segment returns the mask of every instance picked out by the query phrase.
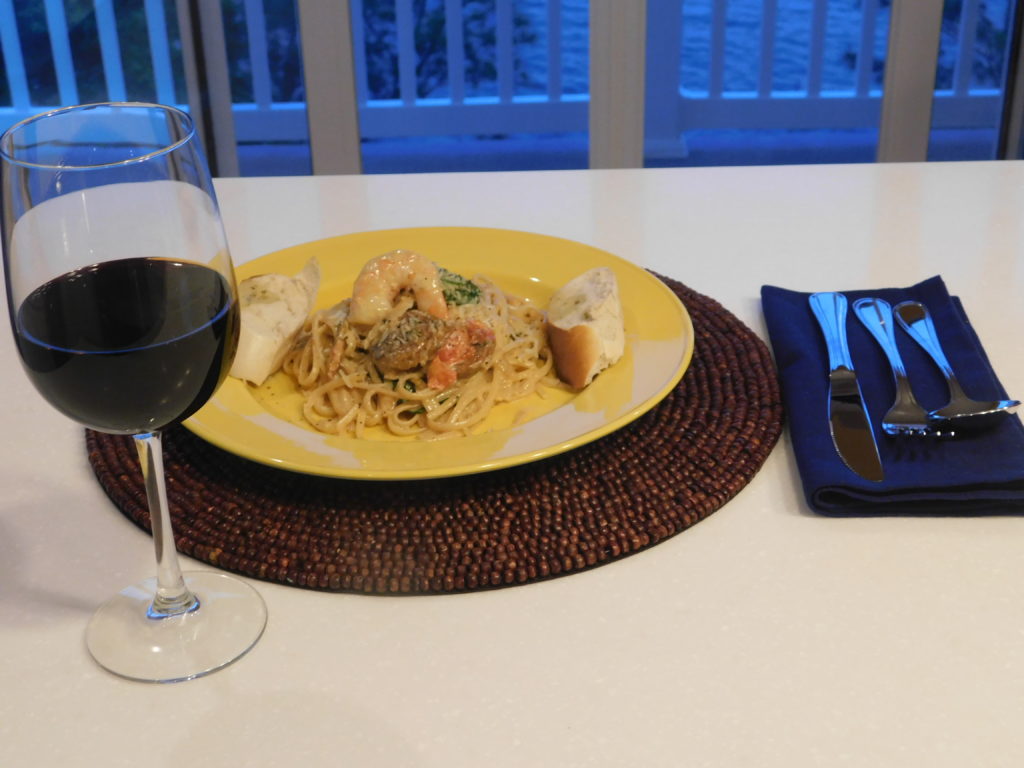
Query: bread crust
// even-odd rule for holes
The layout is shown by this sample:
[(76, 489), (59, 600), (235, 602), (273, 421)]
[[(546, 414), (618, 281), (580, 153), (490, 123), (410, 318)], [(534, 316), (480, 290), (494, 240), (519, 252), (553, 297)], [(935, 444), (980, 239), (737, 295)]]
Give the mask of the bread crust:
[(572, 279), (554, 294), (548, 306), (548, 337), (557, 371), (561, 379), (577, 390), (585, 388), (595, 376), (621, 358), (625, 345), (622, 308), (614, 273), (607, 267), (596, 267)]
[(601, 356), (601, 342), (596, 332), (588, 326), (577, 325), (567, 329), (559, 327), (549, 322), (547, 327), (549, 340), (554, 358), (556, 369), (560, 378), (575, 389), (581, 389), (587, 385)]

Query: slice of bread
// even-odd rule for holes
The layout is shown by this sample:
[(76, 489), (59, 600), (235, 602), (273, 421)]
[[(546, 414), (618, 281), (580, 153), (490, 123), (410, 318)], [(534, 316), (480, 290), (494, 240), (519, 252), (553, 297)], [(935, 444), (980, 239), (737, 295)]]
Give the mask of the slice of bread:
[(596, 267), (574, 278), (555, 292), (548, 306), (548, 335), (559, 377), (576, 389), (581, 389), (588, 385), (596, 375), (619, 360), (624, 353), (625, 339), (623, 316), (617, 281), (612, 270), (607, 267)]
[(319, 265), (315, 257), (309, 260), (301, 271), (293, 277), (277, 274), (267, 274), (250, 277), (239, 282), (238, 289), (241, 322), (237, 351), (229, 374), (259, 386), (273, 373), (277, 371), (314, 305), (321, 278)]

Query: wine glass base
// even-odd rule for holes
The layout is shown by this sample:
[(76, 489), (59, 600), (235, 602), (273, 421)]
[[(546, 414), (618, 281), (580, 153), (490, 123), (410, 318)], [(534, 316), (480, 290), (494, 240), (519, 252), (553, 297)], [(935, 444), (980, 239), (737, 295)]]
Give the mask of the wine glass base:
[(96, 662), (112, 673), (134, 680), (150, 682), (176, 682), (192, 679), (218, 670), (238, 659), (253, 647), (263, 633), (267, 618), (266, 606), (258, 592), (241, 580), (218, 572), (187, 572), (183, 574), (187, 586), (199, 600), (199, 609), (170, 617), (150, 618), (147, 613), (156, 591), (156, 579), (151, 579), (124, 589), (96, 611), (86, 631), (86, 646)]

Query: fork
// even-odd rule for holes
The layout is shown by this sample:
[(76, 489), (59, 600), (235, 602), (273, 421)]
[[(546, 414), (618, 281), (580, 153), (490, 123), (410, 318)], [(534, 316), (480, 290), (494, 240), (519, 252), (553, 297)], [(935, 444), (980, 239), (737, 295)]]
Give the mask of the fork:
[(950, 394), (950, 400), (948, 404), (927, 414), (933, 423), (956, 425), (978, 424), (984, 425), (994, 421), (998, 417), (1014, 411), (1020, 404), (1020, 400), (974, 400), (965, 393), (944, 353), (929, 312), (923, 304), (915, 301), (904, 301), (895, 307), (896, 319), (907, 333), (922, 346), (940, 369), (945, 378)]
[(933, 434), (928, 413), (917, 401), (912, 391), (903, 361), (897, 348), (893, 312), (889, 303), (879, 298), (862, 298), (854, 301), (853, 308), (858, 318), (880, 345), (888, 360), (894, 377), (896, 390), (895, 401), (883, 418), (882, 429), (887, 435), (924, 435)]

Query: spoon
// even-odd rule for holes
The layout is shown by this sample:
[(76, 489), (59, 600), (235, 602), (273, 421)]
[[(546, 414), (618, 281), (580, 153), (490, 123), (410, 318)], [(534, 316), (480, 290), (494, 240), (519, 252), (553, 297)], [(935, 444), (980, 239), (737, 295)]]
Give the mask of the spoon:
[(897, 321), (912, 338), (925, 349), (943, 373), (950, 391), (950, 402), (941, 408), (928, 413), (929, 418), (938, 421), (958, 421), (970, 419), (972, 423), (976, 421), (986, 421), (995, 416), (1011, 412), (1020, 404), (1020, 400), (1001, 400), (979, 401), (968, 397), (960, 385), (942, 349), (930, 315), (925, 306), (919, 302), (907, 301), (897, 305), (894, 310)]

